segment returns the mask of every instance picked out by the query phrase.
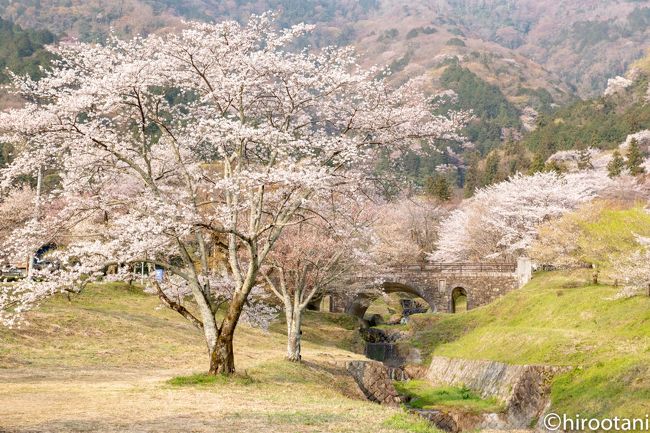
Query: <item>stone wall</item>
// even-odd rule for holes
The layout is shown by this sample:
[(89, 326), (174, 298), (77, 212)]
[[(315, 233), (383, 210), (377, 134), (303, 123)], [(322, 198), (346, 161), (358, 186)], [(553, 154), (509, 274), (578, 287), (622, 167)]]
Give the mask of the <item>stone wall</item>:
[(427, 281), (426, 277), (421, 284), (428, 284), (430, 293), (436, 307), (436, 311), (443, 312), (452, 312), (452, 293), (455, 288), (460, 287), (467, 293), (467, 308), (471, 309), (488, 304), (509, 292), (518, 288), (519, 284), (517, 278), (511, 274), (494, 273), (488, 274), (464, 274), (460, 275), (451, 273), (447, 274), (442, 273), (436, 277), (435, 281)]
[(346, 369), (354, 379), (361, 391), (368, 400), (382, 404), (395, 405), (401, 403), (401, 399), (394, 387), (386, 368), (382, 363), (375, 361), (355, 360), (357, 361), (349, 361), (345, 364)]
[(483, 398), (494, 397), (505, 404), (506, 412), (500, 417), (490, 419), (486, 427), (502, 427), (515, 428), (528, 427), (532, 421), (539, 419), (545, 411), (549, 401), (550, 383), (554, 375), (567, 369), (563, 367), (532, 365), (513, 365), (492, 361), (455, 359), (442, 357), (434, 357), (425, 376), (426, 380), (436, 386), (465, 386), (480, 394)]

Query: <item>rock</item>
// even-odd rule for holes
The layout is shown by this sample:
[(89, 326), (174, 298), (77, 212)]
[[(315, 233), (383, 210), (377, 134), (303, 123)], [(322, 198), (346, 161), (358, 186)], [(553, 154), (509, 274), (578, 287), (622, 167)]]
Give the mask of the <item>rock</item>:
[(431, 424), (444, 431), (452, 433), (457, 433), (461, 431), (456, 421), (452, 415), (448, 413), (442, 411), (436, 410), (429, 410), (411, 409), (410, 412), (418, 415), (423, 418), (427, 419)]

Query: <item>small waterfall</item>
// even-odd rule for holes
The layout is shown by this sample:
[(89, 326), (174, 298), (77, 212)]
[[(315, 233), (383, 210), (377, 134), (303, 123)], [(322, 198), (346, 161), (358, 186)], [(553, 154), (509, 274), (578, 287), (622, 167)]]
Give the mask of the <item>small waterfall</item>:
[(396, 355), (395, 344), (386, 342), (366, 342), (365, 352), (365, 356), (369, 358), (377, 361), (384, 362), (394, 359)]
[(397, 343), (400, 337), (400, 333), (390, 333), (378, 328), (368, 328), (360, 330), (361, 335), (365, 342), (365, 349), (364, 353), (367, 358), (384, 363), (388, 367), (399, 367), (404, 364), (404, 360)]

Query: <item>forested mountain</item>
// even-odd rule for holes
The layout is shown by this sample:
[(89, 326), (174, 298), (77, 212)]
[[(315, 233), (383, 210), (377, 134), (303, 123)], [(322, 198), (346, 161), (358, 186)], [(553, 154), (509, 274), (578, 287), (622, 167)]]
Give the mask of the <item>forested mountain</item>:
[(46, 30), (39, 30), (23, 29), (9, 21), (0, 18), (0, 83), (7, 83), (8, 77), (5, 71), (8, 69), (19, 74), (28, 74), (35, 78), (41, 75), (40, 66), (47, 65), (52, 56), (42, 47), (47, 44), (52, 44), (55, 40), (55, 36), (50, 32)]
[[(557, 150), (587, 146), (612, 147), (627, 134), (648, 125), (647, 107), (639, 96), (623, 102), (611, 97), (600, 98), (609, 78), (622, 73), (642, 54), (650, 39), (650, 1), (628, 0), (416, 0), (405, 3), (393, 0), (120, 0), (109, 2), (97, 0), (0, 0), (0, 16), (30, 30), (26, 31), (2, 20), (0, 63), (20, 72), (37, 73), (37, 67), (47, 58), (38, 48), (53, 39), (52, 32), (63, 38), (77, 38), (87, 41), (103, 41), (111, 30), (125, 37), (157, 31), (166, 32), (180, 26), (183, 19), (214, 20), (229, 18), (245, 21), (250, 14), (274, 10), (282, 26), (303, 22), (316, 24), (315, 32), (304, 43), (318, 47), (330, 44), (356, 46), (364, 65), (387, 65), (396, 85), (410, 78), (423, 76), (430, 89), (453, 89), (458, 95), (457, 101), (444, 108), (472, 110), (476, 117), (465, 130), (468, 143), (447, 143), (449, 151), (441, 153), (432, 150), (405, 158), (404, 169), (408, 176), (421, 186), (432, 182), (437, 167), (446, 166), (448, 182), (463, 185), (467, 176), (476, 178), (477, 185), (489, 183), (517, 170), (528, 170), (530, 165)], [(635, 79), (635, 87), (645, 86), (642, 79)], [(498, 162), (493, 152), (500, 148)], [(467, 173), (473, 166), (479, 174)]]
[[(482, 158), (477, 154), (469, 154), (465, 156), (464, 182), (465, 195), (470, 195), (475, 188), (504, 180), (516, 172), (531, 173), (539, 171), (556, 171), (563, 172), (569, 168), (561, 161), (572, 154), (581, 158), (577, 165), (591, 166), (590, 155), (601, 153), (609, 154), (614, 148), (621, 152), (621, 146), (635, 137), (642, 141), (639, 152), (646, 157), (649, 149), (650, 125), (650, 55), (632, 64), (624, 77), (620, 76), (610, 80), (607, 88), (602, 96), (576, 101), (551, 112), (541, 114), (536, 121), (535, 128), (517, 141), (508, 140), (504, 145), (493, 149)], [(448, 178), (452, 181), (456, 178)]]
[(535, 0), (445, 0), (434, 2), (431, 8), (437, 14), (445, 15), (481, 38), (509, 48), (537, 62), (558, 75), (567, 83), (575, 87), (581, 96), (592, 96), (605, 88), (607, 78), (624, 71), (630, 63), (641, 55), (650, 35), (650, 2), (642, 0), (561, 0), (557, 1)]
[[(315, 44), (352, 43), (368, 51), (373, 60), (398, 61), (403, 70), (408, 63), (413, 71), (431, 66), (430, 62), (445, 47), (470, 48), (458, 51), (463, 55), (492, 53), (493, 70), (486, 75), (512, 75), (517, 79), (523, 74), (525, 81), (546, 81), (544, 87), (549, 91), (560, 83), (552, 83), (552, 76), (573, 88), (582, 96), (591, 96), (603, 90), (607, 78), (623, 72), (630, 63), (641, 55), (650, 34), (650, 2), (635, 0), (439, 0), (433, 1), (417, 0), (406, 3), (395, 0), (187, 0), (120, 0), (109, 2), (94, 0), (28, 0), (20, 1), (0, 0), (0, 16), (26, 27), (43, 28), (88, 40), (105, 37), (110, 27), (123, 34), (147, 33), (157, 29), (176, 25), (180, 18), (215, 20), (230, 17), (242, 20), (252, 13), (261, 13), (267, 10), (278, 11), (280, 22), (285, 25), (302, 21), (319, 24)], [(522, 74), (512, 73), (518, 69)]]

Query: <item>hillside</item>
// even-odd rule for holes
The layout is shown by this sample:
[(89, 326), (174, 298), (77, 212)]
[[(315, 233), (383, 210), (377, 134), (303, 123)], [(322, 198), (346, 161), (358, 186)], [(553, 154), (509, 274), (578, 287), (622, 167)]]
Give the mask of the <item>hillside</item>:
[(103, 40), (112, 27), (119, 35), (132, 36), (180, 25), (181, 19), (217, 20), (228, 18), (246, 20), (251, 13), (259, 14), (269, 10), (277, 11), (280, 24), (287, 25), (304, 22), (318, 25), (309, 43), (319, 46), (332, 44), (343, 45), (353, 44), (360, 49), (367, 63), (392, 66), (400, 80), (441, 67), (441, 61), (451, 56), (457, 56), (473, 70), (492, 83), (497, 83), (514, 99), (521, 87), (533, 89), (542, 88), (551, 92), (558, 101), (565, 100), (568, 88), (537, 64), (492, 41), (484, 40), (477, 36), (468, 36), (440, 11), (418, 4), (402, 8), (399, 3), (392, 1), (367, 0), (359, 2), (347, 0), (272, 0), (220, 2), (209, 0), (192, 0), (188, 2), (169, 0), (144, 1), (140, 0), (126, 0), (109, 4), (93, 1), (30, 0), (19, 3), (0, 0), (0, 16), (27, 27), (46, 28), (56, 33), (87, 40)]
[(623, 87), (605, 96), (575, 102), (564, 107), (551, 114), (541, 115), (537, 122), (537, 129), (527, 136), (524, 141), (528, 148), (547, 156), (557, 151), (571, 149), (582, 146), (590, 146), (602, 149), (611, 149), (623, 142), (627, 135), (650, 128), (650, 105), (648, 98), (648, 84), (650, 80), (650, 70), (646, 65), (650, 61), (650, 57), (645, 57), (631, 66), (626, 75), (629, 79), (627, 87)]
[(647, 46), (650, 33), (650, 4), (646, 1), (611, 0), (606, 1), (586, 0), (541, 1), (537, 0), (448, 0), (434, 3), (434, 13), (445, 15), (480, 38), (512, 49), (516, 52), (542, 65), (549, 71), (561, 77), (564, 82), (575, 88), (579, 96), (586, 97), (600, 93), (605, 87), (607, 79), (614, 75), (623, 73), (628, 65), (641, 55)]
[(45, 431), (61, 433), (94, 431), (113, 432), (163, 431), (167, 432), (332, 431), (394, 433), (405, 430), (433, 433), (438, 431), (399, 410), (365, 401), (356, 394), (350, 377), (329, 363), (333, 360), (355, 359), (362, 356), (350, 351), (359, 345), (356, 320), (346, 316), (321, 313), (308, 314), (304, 329), (304, 364), (294, 364), (283, 360), (285, 340), (283, 323), (277, 322), (268, 333), (241, 325), (235, 340), (238, 375), (232, 378), (209, 378), (198, 373), (207, 369), (202, 337), (176, 313), (161, 307), (157, 298), (122, 285), (96, 286), (69, 301), (63, 296), (54, 298), (29, 315), (30, 325), (20, 330), (0, 329), (0, 431), (21, 432)]
[(558, 413), (579, 414), (583, 416), (631, 416), (646, 413), (650, 406), (650, 297), (611, 300), (618, 289), (608, 285), (586, 285), (589, 275), (587, 271), (570, 273), (562, 272), (538, 273), (528, 285), (521, 289), (510, 293), (496, 303), (461, 314), (451, 315), (419, 316), (410, 325), (413, 335), (409, 343), (419, 347), (427, 360), (432, 354), (457, 358), (492, 360), (515, 364), (548, 364), (574, 367), (573, 371), (557, 377), (552, 385), (552, 410)]
[[(326, 313), (310, 313), (305, 321), (303, 350), (306, 362), (299, 366), (283, 361), (284, 323), (275, 323), (269, 333), (243, 326), (239, 329), (235, 343), (240, 374), (232, 379), (209, 379), (195, 373), (205, 370), (201, 336), (176, 314), (159, 306), (158, 299), (122, 285), (100, 285), (69, 301), (64, 297), (56, 297), (28, 315), (29, 326), (21, 330), (0, 329), (0, 405), (21, 410), (0, 413), (0, 425), (13, 431), (46, 430), (56, 432), (83, 431), (89, 419), (104, 431), (139, 431), (164, 427), (166, 431), (211, 431), (227, 428), (231, 431), (275, 431), (279, 426), (288, 431), (342, 431), (391, 433), (400, 431), (437, 432), (399, 410), (362, 401), (354, 394), (351, 382), (328, 361), (358, 358), (359, 342), (354, 318)], [(650, 402), (650, 297), (611, 300), (617, 289), (607, 285), (592, 286), (584, 284), (587, 273), (537, 273), (530, 284), (490, 305), (460, 314), (416, 315), (407, 327), (412, 336), (406, 343), (420, 348), (426, 363), (431, 355), (494, 360), (516, 364), (538, 363), (576, 367), (572, 372), (557, 377), (552, 388), (553, 411), (591, 415), (637, 415), (648, 410)]]
[(105, 37), (110, 27), (119, 33), (131, 36), (178, 25), (180, 17), (206, 20), (230, 17), (242, 20), (250, 14), (273, 10), (279, 12), (281, 22), (286, 25), (303, 21), (320, 25), (313, 43), (320, 45), (335, 43), (356, 45), (364, 51), (370, 63), (402, 62), (410, 64), (403, 76), (435, 68), (440, 59), (450, 55), (460, 55), (473, 70), (491, 81), (496, 81), (514, 97), (519, 86), (532, 89), (543, 88), (558, 97), (574, 90), (584, 98), (603, 91), (607, 78), (623, 72), (628, 65), (642, 54), (650, 36), (650, 8), (646, 1), (597, 0), (532, 1), (493, 0), (483, 1), (468, 0), (414, 1), (407, 5), (393, 0), (365, 0), (358, 2), (347, 0), (238, 0), (226, 2), (211, 0), (193, 0), (181, 2), (177, 0), (123, 0), (109, 3), (96, 1), (30, 0), (19, 2), (0, 0), (0, 16), (27, 27), (44, 28), (88, 40)]

